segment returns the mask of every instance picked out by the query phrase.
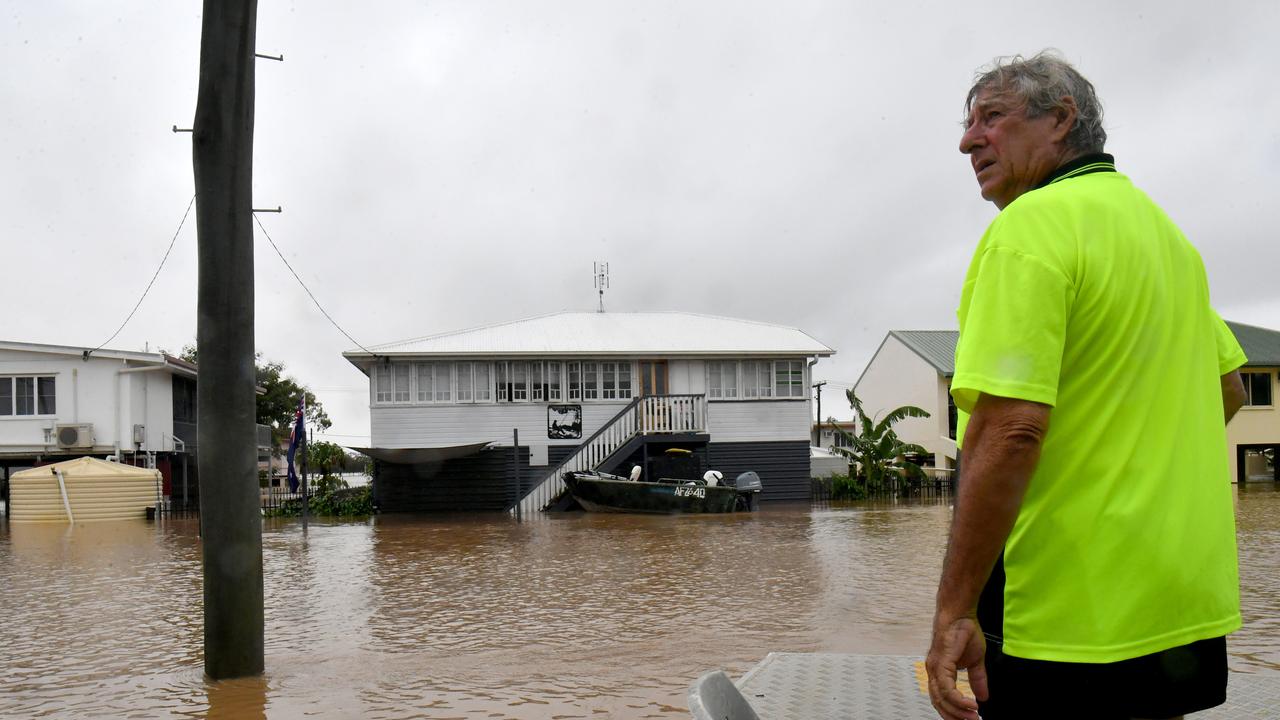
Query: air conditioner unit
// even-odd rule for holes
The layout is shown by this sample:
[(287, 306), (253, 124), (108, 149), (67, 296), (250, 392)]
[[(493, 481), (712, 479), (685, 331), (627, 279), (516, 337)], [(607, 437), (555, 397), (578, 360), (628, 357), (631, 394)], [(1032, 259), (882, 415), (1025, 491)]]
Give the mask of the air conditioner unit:
[(93, 423), (82, 423), (80, 424), (60, 424), (56, 426), (55, 431), (57, 445), (62, 448), (88, 448), (94, 445)]

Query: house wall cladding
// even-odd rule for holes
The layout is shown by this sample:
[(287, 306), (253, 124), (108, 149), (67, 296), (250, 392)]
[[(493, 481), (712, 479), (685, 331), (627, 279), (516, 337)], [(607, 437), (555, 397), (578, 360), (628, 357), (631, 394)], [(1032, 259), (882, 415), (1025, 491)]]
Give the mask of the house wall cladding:
[[(94, 356), (87, 361), (80, 357), (61, 354), (10, 350), (0, 352), (0, 375), (51, 376), (55, 378), (55, 412), (50, 416), (8, 416), (0, 427), (0, 446), (12, 452), (30, 451), (42, 454), (46, 447), (45, 429), (57, 424), (93, 424), (94, 453), (109, 450), (117, 443), (126, 448), (133, 448), (133, 425), (145, 425), (144, 451), (172, 451), (172, 376), (166, 372), (118, 373), (126, 367), (120, 360)], [(146, 364), (135, 364), (129, 367), (139, 368)]]
[(720, 471), (727, 480), (747, 471), (755, 471), (761, 478), (763, 485), (761, 501), (807, 501), (811, 500), (809, 441), (791, 441), (787, 442), (741, 442), (721, 443), (713, 442), (708, 445), (708, 467)]
[[(510, 447), (498, 447), (471, 456), (428, 465), (401, 465), (379, 462), (374, 489), (374, 499), (381, 512), (503, 511), (509, 508), (513, 495)], [(809, 445), (807, 441), (757, 443), (709, 443), (706, 452), (706, 467), (718, 470), (728, 479), (748, 470), (758, 472), (764, 484), (761, 501), (810, 501)], [(573, 447), (557, 446), (549, 447), (549, 465), (529, 467), (529, 447), (520, 446), (522, 493), (530, 488), (573, 451)]]
[(801, 400), (755, 400), (751, 401), (708, 401), (708, 431), (715, 440), (725, 443), (755, 443), (785, 441), (809, 441), (813, 411), (809, 402)]
[[(487, 441), (510, 443), (513, 428), (518, 430), (522, 441), (538, 441), (554, 448), (563, 445), (576, 447), (578, 440), (551, 440), (547, 437), (548, 417), (548, 403), (503, 403), (485, 404), (374, 406), (371, 410), (372, 443), (377, 447), (394, 448), (419, 447), (424, 445), (459, 444)], [(549, 404), (579, 405), (582, 409), (583, 439), (588, 437), (622, 410), (631, 401), (566, 401)]]
[[(379, 462), (374, 485), (374, 502), (382, 512), (506, 511), (514, 499), (512, 482), (512, 451), (509, 446), (489, 449), (472, 456), (445, 461), (437, 464), (405, 465)], [(573, 447), (553, 446), (548, 449), (549, 466), (529, 466), (530, 453), (528, 446), (520, 446), (519, 451), (521, 468), (520, 479), (523, 494), (573, 451)]]

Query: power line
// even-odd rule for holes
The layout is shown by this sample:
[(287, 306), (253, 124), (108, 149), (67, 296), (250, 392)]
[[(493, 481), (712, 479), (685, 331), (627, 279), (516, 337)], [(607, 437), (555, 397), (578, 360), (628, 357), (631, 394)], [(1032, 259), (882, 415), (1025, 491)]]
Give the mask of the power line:
[(348, 333), (325, 311), (316, 298), (289, 263), (267, 231), (255, 212), (253, 216), (255, 221), (268, 241), (282, 261), (302, 287), (325, 318), (349, 340), (362, 350), (371, 355), (377, 355), (359, 343)]
[(110, 338), (91, 350), (85, 351), (83, 358), (87, 359), (90, 355), (111, 342), (123, 329), (135, 314), (152, 287), (171, 252), (196, 198), (194, 194), (193, 195), (166, 252), (146, 288), (132, 310), (121, 325)]

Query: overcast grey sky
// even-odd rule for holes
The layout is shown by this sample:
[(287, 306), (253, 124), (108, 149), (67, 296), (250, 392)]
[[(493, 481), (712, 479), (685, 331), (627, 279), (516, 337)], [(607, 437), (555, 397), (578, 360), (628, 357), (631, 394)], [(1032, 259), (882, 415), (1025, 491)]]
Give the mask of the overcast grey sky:
[[(839, 352), (815, 368), (815, 378), (830, 380), (823, 414), (839, 408), (840, 384), (853, 382), (889, 329), (954, 329), (960, 281), (971, 250), (997, 210), (982, 199), (958, 144), (962, 101), (975, 69), (997, 56), (1057, 47), (1098, 87), (1117, 164), (1177, 220), (1205, 258), (1216, 306), (1229, 319), (1279, 328), (1280, 103), (1275, 74), (1280, 65), (1280, 2), (826, 2), (551, 0), (344, 3), (259, 1), (257, 51), (286, 57), (258, 62), (254, 205), (285, 208), (261, 221), (331, 315), (365, 346), (595, 304), (591, 261), (607, 260), (613, 273), (606, 309), (689, 311), (798, 326)], [(191, 124), (196, 101), (201, 2), (165, 0), (107, 3), (5, 0), (0, 36), (0, 224), (5, 250), (0, 339), (89, 346), (105, 341), (133, 307), (172, 238), (193, 192), (189, 135), (169, 132)], [(315, 390), (334, 420), (331, 440), (358, 445), (368, 438), (367, 380), (339, 355), (352, 346), (318, 312), (261, 236), (257, 251), (257, 348)], [(176, 350), (195, 338), (196, 239), (193, 212), (150, 296), (111, 348)]]

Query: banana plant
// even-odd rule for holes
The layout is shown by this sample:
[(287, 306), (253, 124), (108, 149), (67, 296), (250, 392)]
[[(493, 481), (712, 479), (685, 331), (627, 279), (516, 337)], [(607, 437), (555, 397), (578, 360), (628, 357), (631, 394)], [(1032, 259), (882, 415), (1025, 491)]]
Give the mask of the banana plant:
[(907, 418), (927, 418), (931, 415), (921, 408), (909, 405), (896, 408), (877, 420), (868, 416), (854, 390), (850, 389), (845, 393), (857, 417), (857, 434), (851, 434), (839, 427), (832, 418), (827, 419), (848, 446), (844, 447), (837, 445), (834, 450), (849, 459), (855, 468), (855, 473), (863, 478), (869, 492), (883, 487), (884, 478), (890, 473), (901, 475), (915, 486), (926, 477), (920, 466), (907, 460), (905, 456), (912, 454), (927, 454), (928, 450), (918, 444), (903, 442), (893, 429), (893, 425)]

